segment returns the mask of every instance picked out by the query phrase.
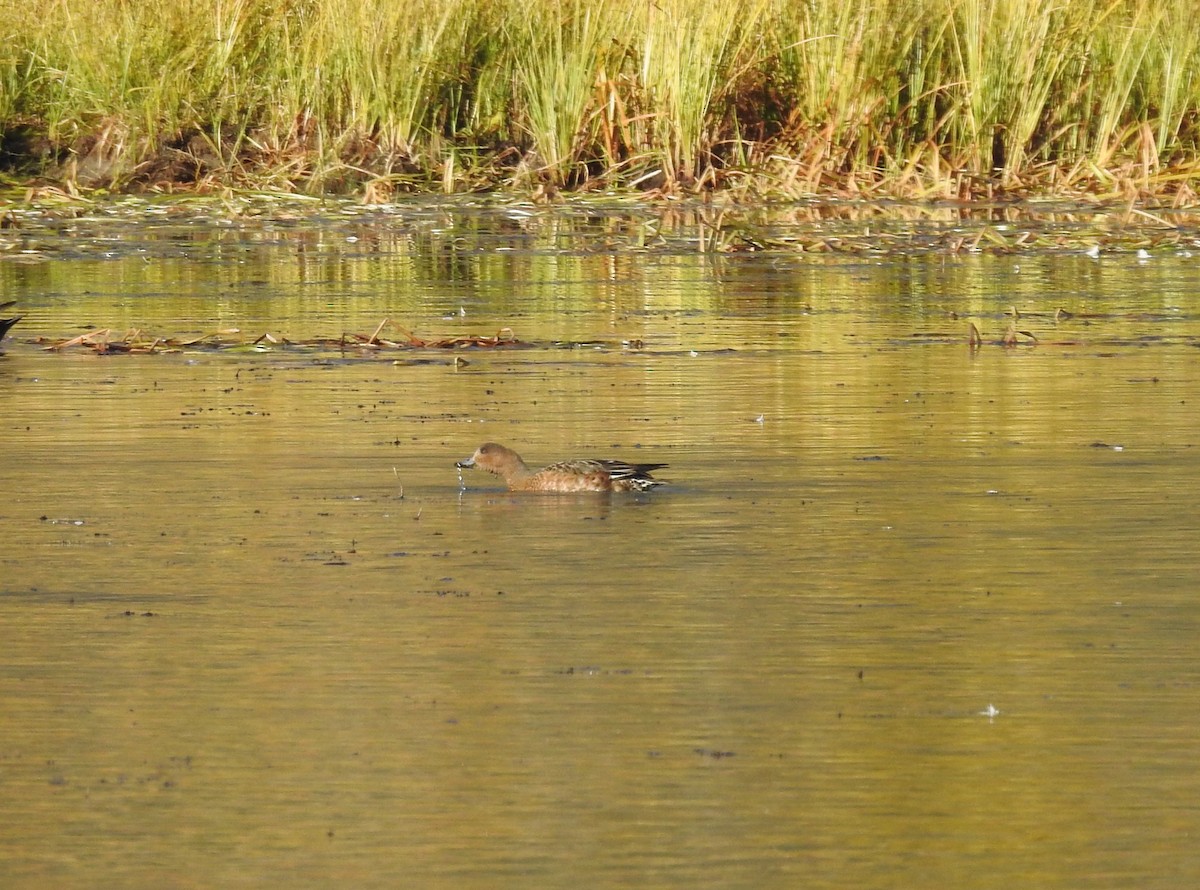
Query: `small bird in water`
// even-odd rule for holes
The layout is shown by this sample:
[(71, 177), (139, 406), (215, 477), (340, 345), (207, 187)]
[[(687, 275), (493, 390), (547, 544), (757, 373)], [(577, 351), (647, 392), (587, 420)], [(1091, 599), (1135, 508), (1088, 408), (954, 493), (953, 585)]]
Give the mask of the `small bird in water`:
[(558, 462), (537, 470), (530, 469), (515, 451), (497, 443), (485, 443), (478, 448), (472, 457), (455, 463), (459, 469), (479, 468), (502, 477), (511, 491), (577, 492), (584, 491), (645, 491), (666, 483), (649, 476), (652, 471), (666, 467), (668, 464), (632, 464), (617, 460), (577, 459)]

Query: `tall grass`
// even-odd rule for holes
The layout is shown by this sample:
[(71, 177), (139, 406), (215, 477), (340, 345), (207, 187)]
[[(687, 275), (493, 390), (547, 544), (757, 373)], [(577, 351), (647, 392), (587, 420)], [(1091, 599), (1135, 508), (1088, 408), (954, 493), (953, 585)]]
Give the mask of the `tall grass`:
[(637, 42), (630, 46), (639, 66), (634, 70), (641, 108), (641, 141), (651, 147), (668, 180), (692, 180), (704, 175), (732, 122), (723, 104), (731, 100), (744, 74), (762, 56), (762, 47), (752, 37), (763, 28), (764, 0), (700, 3), (689, 0), (659, 0), (644, 4)]
[(956, 81), (948, 90), (962, 112), (952, 118), (951, 142), (964, 146), (968, 153), (958, 161), (976, 172), (992, 168), (1008, 180), (1026, 167), (1027, 156), (1037, 152), (1035, 137), (1063, 65), (1070, 54), (1073, 25), (1069, 7), (1055, 0), (966, 0), (955, 7), (947, 22), (947, 47)]
[(938, 135), (933, 103), (940, 85), (934, 82), (939, 36), (924, 8), (925, 0), (849, 0), (843, 3), (790, 4), (789, 0), (777, 0), (774, 16), (778, 45), (775, 88), (782, 93), (778, 100), (788, 112), (781, 131), (790, 142), (788, 153), (801, 164), (810, 187), (829, 171), (898, 173), (914, 147)]
[(504, 22), (504, 34), (511, 57), (516, 122), (531, 150), (525, 159), (534, 176), (544, 175), (556, 180), (579, 178), (577, 167), (585, 162), (595, 137), (590, 118), (598, 103), (597, 74), (606, 50), (624, 32), (627, 21), (611, 3), (591, 3), (586, 0), (561, 0), (531, 5), (527, 13)]
[(620, 183), (674, 189), (720, 185), (736, 173), (790, 194), (832, 188), (958, 195), (1000, 188), (1186, 188), (1200, 145), (1200, 33), (1192, 26), (1195, 0), (748, 0), (720, 3), (686, 0), (143, 0), (0, 0), (0, 161), (14, 167), (48, 147), (47, 177), (84, 185), (235, 183), (387, 195), (398, 189), (473, 189), (504, 183), (575, 187)]

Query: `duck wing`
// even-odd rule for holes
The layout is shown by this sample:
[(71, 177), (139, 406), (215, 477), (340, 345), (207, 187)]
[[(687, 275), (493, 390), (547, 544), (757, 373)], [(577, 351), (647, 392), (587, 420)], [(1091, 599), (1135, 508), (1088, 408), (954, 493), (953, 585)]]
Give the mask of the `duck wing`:
[(543, 472), (548, 471), (582, 475), (589, 475), (595, 473), (605, 473), (614, 481), (646, 478), (651, 472), (669, 466), (664, 463), (632, 464), (624, 461), (612, 459), (574, 459), (554, 463), (544, 468)]

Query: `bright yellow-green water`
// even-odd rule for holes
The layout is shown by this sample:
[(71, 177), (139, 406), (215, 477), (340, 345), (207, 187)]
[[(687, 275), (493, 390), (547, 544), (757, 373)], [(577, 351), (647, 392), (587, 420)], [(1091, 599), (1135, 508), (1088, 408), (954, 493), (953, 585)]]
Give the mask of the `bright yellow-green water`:
[[(0, 358), (0, 812), (0, 869), (5, 887), (963, 887), (1183, 887), (1200, 879), (1200, 787), (1197, 517), (1200, 513), (1200, 314), (1196, 261), (1184, 255), (845, 259), (765, 254), (724, 258), (604, 249), (605, 223), (471, 221), (435, 212), (349, 223), (318, 219), (277, 226), (116, 227), (31, 235), (31, 260), (0, 262), (0, 296), (24, 315)], [(105, 326), (173, 337), (231, 328), (300, 340), (372, 332), (385, 316), (427, 338), (513, 330), (530, 348), (400, 353), (284, 348), (114, 356), (45, 352), (33, 341)], [(667, 464), (668, 487), (638, 496), (508, 495), (493, 478), (453, 469), (486, 439), (508, 443), (534, 463), (592, 454)], [(1039, 345), (998, 346), (1012, 305)], [(983, 329), (984, 346), (966, 346), (967, 320)]]

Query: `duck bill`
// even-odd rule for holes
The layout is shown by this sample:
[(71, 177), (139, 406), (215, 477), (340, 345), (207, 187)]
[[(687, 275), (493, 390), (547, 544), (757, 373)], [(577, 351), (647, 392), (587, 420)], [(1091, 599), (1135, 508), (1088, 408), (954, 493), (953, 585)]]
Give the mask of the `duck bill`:
[(475, 461), (473, 457), (456, 462), (456, 467), (460, 469), (471, 469), (475, 467)]

